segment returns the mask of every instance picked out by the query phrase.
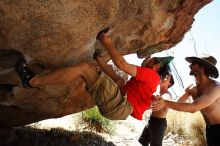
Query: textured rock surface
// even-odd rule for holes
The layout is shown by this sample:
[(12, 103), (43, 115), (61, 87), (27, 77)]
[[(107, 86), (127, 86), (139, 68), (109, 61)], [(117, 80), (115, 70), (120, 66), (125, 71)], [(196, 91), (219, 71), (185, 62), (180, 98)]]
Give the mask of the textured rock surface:
[[(114, 45), (124, 54), (137, 53), (140, 58), (175, 46), (183, 37), (186, 32), (190, 29), (194, 19), (194, 15), (205, 5), (212, 0), (147, 0), (73, 0), (12, 0), (0, 0), (0, 83), (11, 83), (16, 84), (20, 83), (19, 79), (12, 68), (14, 61), (20, 55), (12, 54), (1, 55), (7, 50), (13, 49), (18, 51), (32, 59), (31, 64), (36, 67), (35, 71), (41, 73), (61, 67), (69, 66), (84, 61), (91, 61), (94, 48), (99, 48), (103, 51), (103, 55), (107, 56), (105, 51), (99, 43), (95, 39), (97, 33), (104, 28), (111, 27), (109, 34), (112, 37)], [(47, 86), (41, 90), (35, 89), (28, 90), (18, 87), (14, 93), (8, 93), (0, 92), (0, 113), (1, 117), (6, 117), (0, 119), (0, 126), (17, 126), (48, 118), (57, 117), (78, 112), (95, 105), (86, 91), (82, 80), (80, 78), (70, 86), (65, 87), (57, 86)]]

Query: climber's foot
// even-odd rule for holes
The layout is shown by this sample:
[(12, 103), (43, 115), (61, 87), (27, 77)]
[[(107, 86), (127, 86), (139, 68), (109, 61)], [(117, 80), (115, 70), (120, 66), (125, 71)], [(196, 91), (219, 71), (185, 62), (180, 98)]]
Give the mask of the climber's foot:
[(20, 58), (22, 59), (17, 60), (15, 65), (15, 69), (19, 76), (22, 82), (24, 88), (33, 88), (30, 84), (29, 82), (35, 75), (34, 71), (28, 66), (26, 60), (24, 58)]

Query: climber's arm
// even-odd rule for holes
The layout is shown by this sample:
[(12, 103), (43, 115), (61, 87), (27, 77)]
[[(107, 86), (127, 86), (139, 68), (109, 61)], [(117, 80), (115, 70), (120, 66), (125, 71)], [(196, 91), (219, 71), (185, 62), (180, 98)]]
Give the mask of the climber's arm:
[(105, 48), (106, 48), (111, 58), (116, 66), (121, 70), (127, 73), (133, 77), (137, 76), (136, 75), (136, 66), (128, 63), (123, 57), (118, 50), (114, 47), (110, 38), (104, 34), (101, 35), (103, 35), (101, 39), (101, 42)]
[(109, 76), (113, 80), (121, 87), (125, 84), (125, 79), (121, 77), (121, 76), (116, 73), (112, 66), (113, 65), (108, 65), (106, 61), (101, 57), (97, 57), (97, 59), (96, 59), (99, 65), (103, 72)]

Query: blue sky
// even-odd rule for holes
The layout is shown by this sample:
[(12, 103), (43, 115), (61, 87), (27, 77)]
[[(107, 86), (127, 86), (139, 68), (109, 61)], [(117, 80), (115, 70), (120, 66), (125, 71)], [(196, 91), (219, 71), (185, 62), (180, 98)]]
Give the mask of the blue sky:
[[(212, 55), (213, 56), (217, 59), (217, 67), (220, 71), (220, 20), (220, 2), (219, 0), (215, 0), (210, 3), (201, 9), (195, 16), (195, 20), (190, 31), (191, 32), (186, 33), (184, 38), (179, 44), (167, 51), (165, 51), (161, 53), (154, 54), (154, 56), (166, 56), (167, 52), (174, 55), (175, 56), (174, 63), (184, 83), (185, 88), (186, 87), (191, 83), (193, 83), (194, 78), (190, 76), (189, 75), (189, 64), (185, 61), (185, 57), (190, 56), (194, 56), (196, 55), (194, 47), (194, 43), (198, 54), (203, 54), (203, 53)], [(128, 55), (130, 56), (126, 57), (129, 62), (134, 63), (134, 58), (136, 58), (135, 60), (135, 64), (139, 64), (143, 60), (137, 59), (135, 55)], [(182, 89), (175, 89), (180, 94), (182, 93), (180, 93)], [(216, 80), (220, 81), (220, 77)], [(175, 85), (178, 86), (178, 84)]]

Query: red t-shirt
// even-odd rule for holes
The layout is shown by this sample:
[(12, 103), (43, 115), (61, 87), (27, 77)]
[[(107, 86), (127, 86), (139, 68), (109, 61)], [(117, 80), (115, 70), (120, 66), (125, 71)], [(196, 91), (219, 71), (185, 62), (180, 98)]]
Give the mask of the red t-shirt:
[(144, 111), (148, 109), (151, 103), (151, 97), (156, 90), (157, 87), (160, 82), (160, 77), (158, 73), (154, 70), (149, 68), (136, 66), (137, 72), (136, 77), (133, 77), (122, 87), (123, 89), (127, 94), (128, 101), (129, 101), (132, 106), (133, 110), (132, 116), (139, 120), (142, 120), (142, 116), (144, 112)]

